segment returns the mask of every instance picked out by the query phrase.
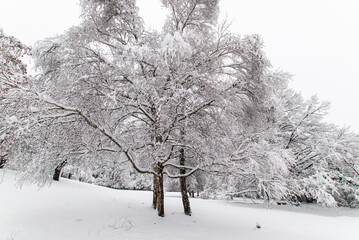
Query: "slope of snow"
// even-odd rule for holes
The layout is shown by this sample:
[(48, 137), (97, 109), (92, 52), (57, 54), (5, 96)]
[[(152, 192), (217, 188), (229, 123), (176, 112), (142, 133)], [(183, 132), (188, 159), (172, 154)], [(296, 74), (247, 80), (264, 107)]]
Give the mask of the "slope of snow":
[[(192, 217), (185, 216), (182, 212), (181, 199), (177, 193), (167, 193), (165, 200), (166, 218), (159, 218), (151, 207), (152, 193), (144, 191), (124, 191), (105, 188), (64, 179), (40, 190), (35, 186), (24, 186), (20, 189), (14, 186), (17, 177), (15, 172), (0, 170), (0, 240), (88, 240), (161, 239), (219, 239), (254, 240), (258, 239), (275, 240), (308, 240), (312, 239), (319, 240), (355, 240), (359, 239), (359, 211), (350, 209), (329, 209), (285, 206), (268, 209), (262, 205), (252, 205), (220, 201), (196, 199), (191, 199), (191, 205), (194, 212)], [(256, 221), (261, 225), (261, 229), (256, 229)]]

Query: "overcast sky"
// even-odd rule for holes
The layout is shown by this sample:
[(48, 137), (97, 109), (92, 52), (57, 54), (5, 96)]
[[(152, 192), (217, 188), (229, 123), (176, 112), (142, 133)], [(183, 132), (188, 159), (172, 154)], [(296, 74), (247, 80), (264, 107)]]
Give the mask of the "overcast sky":
[[(260, 34), (265, 42), (265, 50), (274, 67), (294, 74), (291, 86), (306, 97), (316, 94), (323, 100), (329, 100), (332, 104), (328, 121), (341, 125), (350, 126), (359, 134), (359, 96), (358, 91), (359, 83), (359, 0), (220, 0), (222, 17), (226, 15), (232, 23), (231, 31), (240, 34)], [(0, 0), (0, 26), (6, 34), (13, 35), (25, 43), (31, 45), (38, 40), (61, 33), (68, 28), (79, 23), (80, 9), (76, 0)], [(141, 15), (149, 28), (160, 29), (166, 13), (161, 7), (159, 0), (137, 0)]]

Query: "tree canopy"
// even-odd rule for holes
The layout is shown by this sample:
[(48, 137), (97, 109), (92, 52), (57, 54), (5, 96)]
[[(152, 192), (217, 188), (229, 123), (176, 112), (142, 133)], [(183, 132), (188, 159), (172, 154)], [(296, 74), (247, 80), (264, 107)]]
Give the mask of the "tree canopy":
[[(328, 102), (321, 102), (315, 97), (305, 100), (287, 86), (290, 75), (273, 69), (263, 50), (263, 39), (258, 35), (239, 36), (230, 32), (227, 23), (218, 22), (218, 1), (186, 0), (163, 0), (162, 3), (170, 12), (161, 32), (147, 30), (139, 14), (134, 0), (119, 1), (111, 0), (81, 0), (83, 23), (70, 29), (65, 34), (40, 41), (35, 46), (32, 53), (40, 75), (31, 79), (31, 87), (25, 91), (17, 85), (26, 85), (26, 69), (18, 59), (28, 50), (16, 41), (14, 56), (6, 54), (14, 47), (3, 44), (2, 53), (6, 63), (2, 69), (1, 91), (10, 88), (19, 88), (16, 94), (25, 94), (29, 111), (25, 111), (31, 124), (26, 128), (31, 135), (26, 144), (31, 151), (19, 151), (12, 160), (14, 166), (22, 166), (28, 173), (24, 179), (30, 181), (36, 177), (38, 181), (45, 183), (54, 170), (67, 165), (67, 171), (84, 179), (110, 186), (124, 186), (115, 181), (132, 182), (134, 174), (141, 189), (151, 185), (147, 177), (141, 178), (139, 174), (152, 175), (153, 205), (159, 216), (164, 216), (164, 186), (172, 179), (179, 179), (185, 214), (191, 214), (187, 191), (193, 185), (213, 197), (223, 194), (228, 197), (239, 196), (260, 197), (269, 201), (285, 199), (301, 201), (314, 201), (329, 205), (341, 204), (354, 206), (357, 202), (359, 192), (355, 188), (358, 184), (358, 135), (323, 122), (323, 118), (329, 107)], [(8, 103), (9, 112), (1, 120), (2, 128), (11, 131), (12, 119), (18, 118), (20, 108), (11, 96), (2, 95), (1, 104)], [(2, 140), (2, 148), (13, 144)]]

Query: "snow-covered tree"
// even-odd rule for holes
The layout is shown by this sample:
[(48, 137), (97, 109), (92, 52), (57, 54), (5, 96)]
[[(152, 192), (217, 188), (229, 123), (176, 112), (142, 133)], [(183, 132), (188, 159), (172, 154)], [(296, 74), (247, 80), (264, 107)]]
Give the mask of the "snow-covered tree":
[[(327, 113), (329, 108), (329, 102), (320, 102), (318, 98), (314, 96), (308, 100), (304, 100), (301, 96), (290, 89), (286, 89), (277, 92), (282, 108), (282, 113), (279, 119), (280, 132), (278, 136), (285, 144), (285, 148), (291, 151), (295, 159), (290, 167), (293, 195), (298, 197), (300, 201), (315, 202), (320, 203), (324, 205), (333, 206), (338, 204), (343, 205), (355, 204), (357, 200), (357, 191), (354, 189), (357, 182), (356, 165), (358, 160), (355, 152), (357, 141), (357, 135), (324, 122), (323, 120)], [(347, 201), (345, 196), (350, 195), (351, 200)]]
[(27, 67), (24, 61), (24, 57), (30, 55), (30, 49), (13, 37), (6, 35), (0, 28), (0, 59), (1, 63), (0, 70), (0, 146), (0, 168), (4, 167), (5, 163), (10, 159), (14, 158), (14, 153), (21, 148), (22, 143), (27, 141), (27, 130), (31, 123), (30, 112), (31, 114), (30, 104), (33, 100), (33, 95), (29, 94), (29, 90), (31, 89), (31, 84), (27, 75)]
[(359, 183), (359, 135), (350, 131), (346, 128), (341, 129), (335, 129), (329, 139), (328, 145), (330, 146), (327, 152), (328, 169), (331, 173), (331, 177), (334, 182), (336, 188), (337, 194), (333, 195), (337, 203), (342, 206), (359, 207), (359, 193), (358, 189)]
[[(277, 92), (287, 88), (288, 74), (270, 71), (268, 61), (263, 60), (264, 56), (257, 58), (262, 59), (265, 64), (260, 67), (256, 66), (257, 73), (255, 79), (245, 78), (252, 81), (242, 83), (242, 91), (238, 95), (232, 94), (231, 101), (226, 104), (226, 122), (225, 127), (228, 141), (225, 148), (230, 154), (229, 158), (218, 169), (215, 174), (219, 176), (211, 176), (206, 188), (207, 196), (231, 197), (235, 196), (260, 197), (269, 201), (286, 198), (288, 194), (292, 192), (289, 179), (290, 174), (289, 168), (294, 161), (294, 157), (291, 151), (285, 148), (285, 142), (281, 139), (280, 122), (282, 115), (281, 101), (277, 96)], [(237, 86), (233, 89), (238, 91)]]
[(163, 177), (180, 178), (185, 213), (190, 215), (191, 211), (187, 197), (186, 178), (199, 170), (207, 170), (230, 158), (227, 135), (230, 128), (223, 125), (228, 124), (226, 114), (243, 114), (253, 119), (260, 115), (258, 111), (266, 111), (265, 98), (271, 88), (265, 86), (272, 84), (266, 74), (269, 63), (262, 50), (263, 42), (258, 35), (242, 37), (230, 33), (226, 24), (217, 25), (218, 1), (163, 1), (164, 6), (169, 7), (171, 11), (162, 33), (145, 31), (134, 1), (82, 1), (84, 22), (80, 26), (72, 28), (63, 36), (39, 42), (35, 50), (36, 63), (43, 73), (42, 84), (42, 98), (49, 106), (48, 112), (77, 120), (78, 125), (86, 125), (97, 138), (101, 139), (102, 147), (119, 157), (124, 157), (140, 173), (151, 174), (154, 178), (154, 205), (160, 216), (164, 215), (164, 200)]
[[(113, 0), (81, 0), (83, 23), (68, 30), (65, 34), (38, 42), (33, 51), (36, 65), (41, 74), (31, 82), (31, 90), (27, 91), (24, 75), (20, 62), (14, 61), (15, 68), (1, 71), (7, 77), (1, 79), (1, 91), (7, 87), (15, 90), (3, 90), (7, 95), (1, 96), (1, 106), (7, 106), (6, 114), (0, 116), (2, 149), (15, 145), (6, 142), (10, 135), (26, 129), (27, 135), (22, 134), (23, 144), (17, 145), (17, 156), (23, 155), (13, 163), (28, 173), (22, 179), (27, 182), (35, 181), (45, 184), (52, 177), (57, 180), (61, 171), (80, 180), (117, 188), (146, 189), (149, 185), (148, 176), (152, 177), (153, 193), (153, 206), (160, 216), (164, 216), (164, 178), (179, 179), (185, 215), (191, 214), (188, 192), (189, 180), (194, 185), (207, 186), (207, 190), (222, 191), (229, 195), (250, 194), (270, 200), (295, 196), (313, 198), (318, 202), (331, 203), (345, 192), (348, 204), (359, 194), (354, 189), (357, 183), (358, 168), (356, 147), (357, 135), (345, 133), (321, 121), (329, 106), (314, 97), (306, 102), (287, 87), (288, 74), (274, 72), (263, 50), (263, 41), (259, 35), (240, 36), (230, 33), (227, 23), (218, 23), (218, 0), (162, 0), (163, 6), (169, 8), (169, 14), (161, 32), (146, 30), (134, 0), (119, 1)], [(17, 99), (29, 99), (24, 106), (26, 111), (17, 106)], [(18, 59), (23, 53), (19, 51), (14, 59)], [(17, 132), (10, 129), (16, 125)], [(23, 79), (20, 85), (16, 79)], [(137, 177), (144, 173), (147, 177)], [(17, 97), (25, 92), (23, 98)], [(319, 183), (322, 188), (316, 188)]]

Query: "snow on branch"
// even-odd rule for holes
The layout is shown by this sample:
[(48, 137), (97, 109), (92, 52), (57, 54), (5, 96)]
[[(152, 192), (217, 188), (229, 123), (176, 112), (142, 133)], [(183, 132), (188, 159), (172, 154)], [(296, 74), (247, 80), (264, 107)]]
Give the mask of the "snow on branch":
[(185, 169), (192, 170), (195, 168), (187, 166), (179, 165), (172, 163), (167, 163), (162, 166), (164, 167), (169, 166), (179, 169)]
[(214, 102), (216, 101), (214, 100), (210, 100), (210, 101), (203, 104), (197, 108), (193, 111), (189, 113), (188, 113), (184, 116), (178, 119), (178, 121), (181, 121), (186, 119), (193, 115), (194, 115), (203, 109), (204, 109), (209, 106)]
[[(194, 168), (189, 172), (185, 174), (182, 174), (172, 175), (166, 171), (162, 172), (165, 174), (170, 178), (185, 178), (190, 176), (199, 170), (201, 170), (199, 166), (197, 166)], [(181, 166), (178, 166), (178, 167), (182, 167)], [(186, 166), (182, 166), (183, 167), (184, 167)]]
[(139, 108), (144, 115), (146, 115), (154, 124), (156, 122), (145, 109), (144, 110), (142, 106), (139, 106)]
[(120, 152), (123, 152), (128, 160), (137, 172), (147, 174), (155, 174), (153, 171), (145, 170), (137, 166), (132, 156), (129, 152), (129, 151), (124, 148), (116, 139), (116, 138), (109, 133), (104, 129), (100, 127), (81, 111), (75, 108), (69, 107), (56, 102), (50, 98), (46, 96), (44, 96), (44, 101), (49, 104), (53, 105), (65, 111), (70, 111), (76, 113), (84, 119), (87, 124), (93, 128), (98, 130), (119, 148)]

